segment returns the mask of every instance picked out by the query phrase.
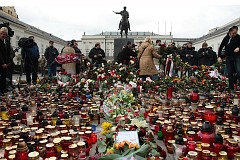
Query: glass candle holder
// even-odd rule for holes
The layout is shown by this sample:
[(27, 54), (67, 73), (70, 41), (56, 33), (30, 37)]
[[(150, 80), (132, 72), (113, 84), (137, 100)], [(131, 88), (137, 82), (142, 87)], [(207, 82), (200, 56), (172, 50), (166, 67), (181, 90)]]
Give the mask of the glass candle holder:
[(39, 152), (33, 151), (35, 152), (30, 152), (28, 155), (28, 160), (39, 160), (40, 157)]
[(210, 144), (206, 143), (202, 143), (201, 146), (202, 150), (210, 150)]
[(228, 139), (227, 151), (227, 155), (229, 159), (233, 159), (234, 158), (234, 154), (238, 152), (239, 152), (239, 147), (237, 141), (236, 141), (233, 139)]
[(219, 152), (218, 160), (228, 160), (227, 153), (228, 152), (222, 151)]
[(78, 144), (78, 146), (79, 160), (85, 160), (86, 158), (86, 146), (85, 142), (78, 142), (77, 146)]
[(240, 153), (235, 153), (234, 156), (234, 160), (240, 160)]
[(60, 159), (61, 160), (68, 160), (69, 155), (66, 153), (65, 154), (61, 154)]
[(198, 153), (195, 151), (189, 151), (187, 155), (188, 160), (197, 160)]
[(172, 125), (169, 125), (166, 130), (165, 143), (166, 145), (168, 142), (168, 140), (173, 140), (174, 138), (175, 132)]
[(187, 147), (187, 151), (195, 151), (196, 146), (196, 142), (194, 141), (188, 141)]
[(54, 144), (53, 143), (49, 143), (47, 144), (46, 145), (45, 158), (56, 157), (57, 155), (56, 151), (54, 147)]
[(63, 150), (69, 152), (69, 148), (68, 148), (72, 143), (72, 138), (70, 137), (63, 137), (61, 138), (62, 142), (61, 140), (61, 146)]
[(72, 144), (69, 146), (69, 151), (70, 159), (73, 158), (71, 159), (75, 158), (78, 158), (78, 151), (77, 144)]
[(19, 160), (27, 160), (28, 158), (28, 149), (27, 144), (23, 141), (24, 142), (20, 142), (17, 147), (16, 159)]
[(53, 143), (58, 155), (60, 155), (62, 150), (61, 143), (61, 138), (54, 138), (53, 141)]
[(217, 116), (212, 105), (207, 105), (206, 107), (205, 105), (204, 119), (206, 121), (208, 121), (212, 124), (216, 122), (217, 118)]
[(212, 153), (208, 150), (202, 150), (202, 160), (211, 160), (211, 158), (210, 153)]
[(85, 139), (86, 137), (85, 141), (86, 139), (91, 149), (93, 143), (92, 140), (91, 136), (92, 132), (93, 131), (85, 131), (85, 137), (86, 135)]
[(189, 131), (187, 132), (188, 136), (187, 137), (188, 141), (196, 141), (196, 133), (193, 131)]

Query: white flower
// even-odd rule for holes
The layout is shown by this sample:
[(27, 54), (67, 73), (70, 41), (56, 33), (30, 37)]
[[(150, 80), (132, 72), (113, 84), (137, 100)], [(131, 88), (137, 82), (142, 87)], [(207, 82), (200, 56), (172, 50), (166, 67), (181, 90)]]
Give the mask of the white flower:
[(115, 126), (116, 127), (112, 127), (111, 130), (113, 132), (115, 132), (117, 127)]
[(105, 78), (105, 75), (103, 74), (100, 76), (103, 78)]
[(119, 62), (115, 62), (115, 65), (119, 64), (117, 63)]
[(132, 60), (130, 60), (130, 64), (134, 64), (134, 61)]
[(104, 67), (104, 63), (102, 63), (102, 67)]
[(92, 63), (88, 62), (87, 65), (88, 66)]
[(146, 120), (140, 121), (137, 119), (133, 119), (131, 122), (132, 125), (136, 125), (138, 128), (143, 127), (147, 127), (147, 125)]
[(83, 78), (81, 80), (82, 83), (86, 82), (86, 80), (87, 79)]
[(133, 72), (130, 72), (131, 75), (133, 75)]
[(111, 60), (108, 60), (107, 63), (111, 63)]
[(131, 81), (128, 83), (134, 88), (138, 87), (137, 86), (137, 84), (135, 82)]
[(104, 82), (106, 85), (107, 81), (107, 80), (105, 80)]
[(122, 67), (118, 69), (120, 70), (118, 71), (121, 71), (125, 69)]

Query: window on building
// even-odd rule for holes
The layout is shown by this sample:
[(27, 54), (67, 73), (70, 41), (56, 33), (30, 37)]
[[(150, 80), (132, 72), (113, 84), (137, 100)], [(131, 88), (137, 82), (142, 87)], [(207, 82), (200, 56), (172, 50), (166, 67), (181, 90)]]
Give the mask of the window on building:
[(43, 55), (44, 51), (44, 46), (45, 45), (41, 44), (41, 52)]
[(20, 38), (21, 37), (16, 35), (16, 46), (18, 46), (18, 43), (20, 39)]

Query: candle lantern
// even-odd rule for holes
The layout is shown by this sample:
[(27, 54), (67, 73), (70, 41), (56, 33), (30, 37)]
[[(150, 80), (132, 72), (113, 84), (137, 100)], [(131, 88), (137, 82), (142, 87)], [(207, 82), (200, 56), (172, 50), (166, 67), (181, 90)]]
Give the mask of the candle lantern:
[(215, 137), (213, 145), (213, 152), (215, 152), (216, 154), (220, 154), (219, 153), (223, 148), (223, 138), (221, 134), (219, 133), (215, 135)]
[(27, 144), (23, 141), (21, 142), (19, 142), (17, 148), (16, 159), (19, 160), (28, 160), (28, 149)]
[(40, 158), (39, 152), (33, 151), (35, 152), (30, 152), (28, 155), (28, 160), (39, 160), (43, 158)]
[(219, 152), (218, 160), (228, 160), (227, 153), (228, 152), (222, 151)]
[(170, 100), (172, 99), (173, 88), (173, 84), (171, 83), (168, 84), (167, 93), (167, 99)]
[(223, 122), (221, 117), (218, 117), (215, 125), (214, 126), (214, 131), (216, 135), (218, 132), (223, 130), (224, 129), (223, 126), (224, 128)]
[(213, 130), (211, 124), (207, 121), (205, 121), (201, 128), (201, 129), (198, 133), (198, 137), (199, 141), (203, 142), (204, 143), (208, 143), (212, 144), (214, 141), (214, 135)]
[(187, 155), (187, 159), (192, 160), (198, 160), (197, 157), (198, 157), (198, 153), (195, 151), (189, 151)]
[(49, 143), (47, 144), (46, 145), (45, 158), (56, 157), (57, 155), (56, 151), (54, 147), (54, 144), (53, 143)]
[(197, 103), (199, 100), (199, 96), (198, 89), (196, 88), (194, 89), (193, 90), (191, 94), (190, 93), (190, 98), (193, 103)]
[(178, 160), (178, 157), (179, 159), (182, 155), (183, 157), (185, 153), (183, 152), (186, 152), (186, 146), (184, 144), (183, 138), (181, 134), (180, 133), (175, 141), (175, 144), (173, 144), (173, 154), (174, 160)]
[(27, 112), (26, 115), (27, 124), (28, 126), (32, 126), (33, 124), (33, 116), (31, 112)]
[(1, 119), (5, 121), (9, 120), (9, 115), (8, 114), (7, 107), (6, 109), (3, 105), (1, 108)]
[(85, 160), (86, 158), (86, 146), (85, 142), (78, 142), (77, 146), (78, 144), (78, 146), (79, 160)]
[(227, 150), (227, 156), (229, 159), (233, 159), (234, 158), (234, 154), (238, 152), (239, 152), (239, 147), (237, 141), (236, 141), (233, 139), (228, 139)]
[(216, 113), (215, 113), (213, 105), (207, 105), (206, 107), (205, 105), (204, 119), (206, 121), (208, 121), (212, 124), (216, 122), (217, 118)]

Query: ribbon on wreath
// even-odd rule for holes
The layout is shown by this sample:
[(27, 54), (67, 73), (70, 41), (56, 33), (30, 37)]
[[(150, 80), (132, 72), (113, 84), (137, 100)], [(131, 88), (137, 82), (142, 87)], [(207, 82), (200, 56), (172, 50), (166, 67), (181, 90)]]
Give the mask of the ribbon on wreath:
[(173, 64), (174, 66), (173, 61), (171, 56), (168, 56), (167, 60), (166, 61), (165, 74), (169, 76), (170, 77), (174, 76), (172, 75), (173, 71)]
[(60, 64), (65, 64), (72, 63), (76, 62), (79, 58), (78, 54), (73, 53), (69, 53), (71, 54), (60, 55), (55, 58), (55, 61)]

